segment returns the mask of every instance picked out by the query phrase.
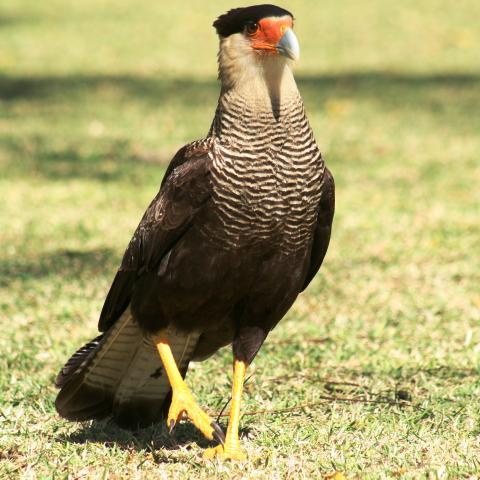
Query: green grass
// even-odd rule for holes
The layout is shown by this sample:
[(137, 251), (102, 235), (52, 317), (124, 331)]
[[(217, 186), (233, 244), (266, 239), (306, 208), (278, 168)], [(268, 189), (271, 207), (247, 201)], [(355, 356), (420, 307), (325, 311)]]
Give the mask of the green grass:
[[(218, 87), (215, 77), (216, 38), (210, 25), (214, 17), (234, 4), (224, 1), (188, 1), (171, 7), (160, 1), (90, 0), (79, 2), (21, 0), (0, 5), (0, 343), (0, 478), (317, 478), (338, 471), (350, 478), (480, 478), (480, 225), (480, 56), (479, 2), (442, 0), (282, 2), (294, 12), (303, 55), (295, 72), (317, 137), (337, 182), (337, 212), (330, 250), (322, 271), (273, 333), (255, 361), (245, 396), (245, 412), (258, 412), (242, 418), (243, 441), (250, 457), (246, 465), (206, 463), (200, 458), (205, 441), (186, 423), (170, 438), (162, 425), (133, 435), (106, 424), (72, 424), (55, 415), (53, 378), (65, 360), (80, 344), (95, 335), (99, 310), (127, 242), (161, 179), (167, 161), (181, 144), (205, 135), (214, 111)], [(229, 395), (231, 355), (228, 348), (203, 364), (194, 364), (187, 379), (202, 405), (218, 413)]]

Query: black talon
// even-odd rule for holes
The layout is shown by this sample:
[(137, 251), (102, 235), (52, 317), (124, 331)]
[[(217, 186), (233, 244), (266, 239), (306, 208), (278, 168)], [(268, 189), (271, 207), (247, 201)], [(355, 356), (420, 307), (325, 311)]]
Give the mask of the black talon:
[(211, 426), (213, 429), (212, 436), (213, 434), (214, 439), (218, 441), (221, 445), (224, 445), (225, 441), (225, 435), (222, 429), (215, 421), (211, 422)]
[(172, 418), (172, 420), (170, 420), (169, 429), (169, 434), (171, 434), (175, 426), (175, 422)]

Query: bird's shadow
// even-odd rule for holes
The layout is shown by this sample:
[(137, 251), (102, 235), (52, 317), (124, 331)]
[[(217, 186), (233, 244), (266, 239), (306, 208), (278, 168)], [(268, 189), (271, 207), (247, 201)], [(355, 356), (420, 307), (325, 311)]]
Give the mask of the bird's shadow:
[[(163, 422), (147, 428), (135, 431), (124, 430), (111, 421), (105, 421), (84, 422), (77, 431), (67, 434), (62, 434), (57, 438), (59, 441), (77, 444), (84, 444), (91, 443), (102, 444), (106, 447), (124, 450), (151, 453), (154, 461), (158, 463), (174, 463), (178, 460), (168, 453), (195, 445), (203, 449), (216, 445), (216, 442), (207, 440), (196, 428), (192, 423), (184, 421), (178, 424), (170, 435)], [(245, 436), (250, 433), (250, 429), (240, 429), (240, 436)], [(225, 432), (226, 427), (221, 425)]]

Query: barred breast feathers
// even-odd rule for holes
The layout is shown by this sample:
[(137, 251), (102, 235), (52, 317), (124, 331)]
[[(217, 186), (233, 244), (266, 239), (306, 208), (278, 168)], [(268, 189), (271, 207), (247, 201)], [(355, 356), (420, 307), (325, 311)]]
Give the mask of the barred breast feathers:
[[(287, 253), (294, 250), (309, 240), (316, 217), (321, 194), (324, 166), (323, 160), (304, 110), (304, 106), (288, 63), (267, 58), (262, 62), (248, 61), (248, 57), (239, 62), (238, 44), (229, 51), (228, 44), (222, 46), (219, 59), (222, 88), (215, 116), (208, 137), (214, 140), (210, 151), (212, 162), (213, 201), (218, 211), (218, 216), (224, 227), (221, 231), (205, 231), (209, 235), (219, 237), (218, 241), (236, 245), (246, 240), (250, 242), (279, 238)], [(234, 39), (228, 41), (237, 42), (241, 40)]]

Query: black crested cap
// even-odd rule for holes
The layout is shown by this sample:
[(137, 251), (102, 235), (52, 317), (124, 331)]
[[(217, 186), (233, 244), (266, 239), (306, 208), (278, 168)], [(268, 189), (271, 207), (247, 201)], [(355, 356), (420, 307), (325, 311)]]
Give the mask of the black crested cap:
[(213, 24), (218, 34), (224, 37), (243, 31), (246, 24), (253, 22), (257, 22), (261, 19), (267, 17), (279, 17), (287, 15), (291, 16), (293, 19), (293, 15), (287, 10), (271, 4), (264, 4), (247, 7), (232, 9), (226, 13), (218, 17)]

